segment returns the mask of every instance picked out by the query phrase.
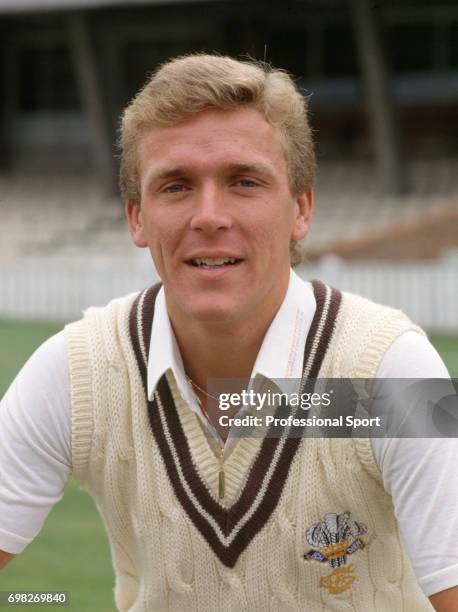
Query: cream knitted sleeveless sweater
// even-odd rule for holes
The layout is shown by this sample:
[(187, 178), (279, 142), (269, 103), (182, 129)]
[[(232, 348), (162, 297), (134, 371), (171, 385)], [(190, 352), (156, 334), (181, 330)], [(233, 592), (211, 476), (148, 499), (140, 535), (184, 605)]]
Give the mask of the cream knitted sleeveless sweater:
[[(81, 486), (91, 492), (103, 517), (109, 537), (116, 576), (115, 601), (120, 611), (227, 612), (309, 611), (416, 612), (433, 609), (419, 589), (399, 535), (390, 497), (385, 493), (368, 439), (240, 439), (225, 463), (226, 489), (224, 500), (218, 499), (218, 475), (220, 466), (195, 415), (182, 400), (171, 373), (160, 380), (153, 403), (146, 400), (146, 364), (156, 290), (152, 289), (112, 301), (106, 308), (89, 308), (83, 319), (66, 327), (71, 377), (72, 409), (72, 452), (74, 473)], [(315, 280), (314, 286), (317, 308), (307, 340), (304, 359), (304, 377), (373, 377), (384, 353), (397, 336), (408, 329), (420, 331), (403, 314), (350, 294), (341, 294)]]

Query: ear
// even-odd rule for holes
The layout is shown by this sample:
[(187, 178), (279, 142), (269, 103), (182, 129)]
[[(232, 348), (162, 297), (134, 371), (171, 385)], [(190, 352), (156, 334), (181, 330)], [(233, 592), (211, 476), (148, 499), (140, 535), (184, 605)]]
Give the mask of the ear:
[(303, 239), (307, 234), (310, 228), (313, 209), (313, 187), (309, 187), (309, 189), (305, 192), (296, 197), (295, 207), (296, 211), (296, 215), (291, 236), (291, 241), (298, 241)]
[(133, 241), (136, 246), (140, 248), (144, 248), (148, 246), (145, 236), (142, 221), (142, 217), (141, 206), (139, 202), (130, 200), (127, 200), (125, 204), (125, 212)]

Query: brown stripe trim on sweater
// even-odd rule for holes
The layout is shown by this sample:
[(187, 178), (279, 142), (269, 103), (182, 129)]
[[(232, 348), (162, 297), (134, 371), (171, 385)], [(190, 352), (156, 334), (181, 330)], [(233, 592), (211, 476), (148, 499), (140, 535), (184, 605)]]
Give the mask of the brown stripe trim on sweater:
[(315, 316), (312, 321), (305, 348), (305, 355), (310, 355), (313, 343), (319, 336), (319, 343), (317, 349), (318, 359), (313, 359), (313, 364), (307, 377), (313, 379), (317, 378), (323, 359), (331, 338), (334, 328), (334, 324), (340, 307), (342, 296), (340, 291), (324, 284), (320, 281), (315, 279), (311, 281), (313, 287), (317, 308), (326, 318), (327, 324), (323, 324), (322, 332), (318, 337), (316, 331), (316, 327), (320, 325), (319, 317)]
[[(223, 564), (231, 568), (253, 538), (263, 527), (275, 509), (284, 487), (290, 466), (300, 443), (300, 437), (287, 437), (287, 430), (281, 438), (266, 437), (247, 475), (245, 484), (240, 495), (231, 507), (222, 506), (215, 498), (204, 482), (193, 462), (191, 452), (176, 409), (165, 375), (159, 381), (152, 401), (148, 403), (150, 425), (176, 496), (189, 517)], [(303, 372), (309, 377), (319, 371), (333, 330), (341, 295), (318, 281), (313, 281), (313, 285), (317, 306), (305, 347)], [(139, 295), (131, 309), (130, 328), (133, 347), (147, 394), (147, 362), (155, 299), (158, 290), (156, 286)]]
[(140, 358), (139, 369), (144, 387), (147, 393), (147, 368), (142, 366), (147, 362), (147, 357), (149, 353), (149, 347), (151, 335), (155, 301), (162, 284), (158, 283), (139, 293), (133, 303), (131, 307), (129, 319), (129, 330), (131, 340), (138, 363)]

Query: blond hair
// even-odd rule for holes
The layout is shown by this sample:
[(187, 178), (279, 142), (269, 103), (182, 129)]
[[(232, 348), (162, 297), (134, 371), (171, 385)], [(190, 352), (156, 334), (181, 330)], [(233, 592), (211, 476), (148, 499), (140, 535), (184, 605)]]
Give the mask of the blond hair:
[[(272, 68), (269, 64), (252, 60), (240, 61), (224, 56), (201, 54), (192, 54), (168, 61), (155, 72), (124, 111), (121, 124), (120, 143), (121, 152), (120, 175), (120, 187), (123, 199), (140, 202), (140, 194), (137, 153), (139, 140), (149, 129), (173, 125), (207, 109), (231, 110), (241, 106), (250, 106), (258, 110), (268, 122), (280, 129), (283, 139), (291, 192), (295, 195), (303, 193), (312, 185), (315, 172), (315, 157), (312, 136), (307, 116), (307, 101), (297, 90), (291, 77), (285, 71)], [(298, 264), (300, 258), (293, 242), (292, 265)]]

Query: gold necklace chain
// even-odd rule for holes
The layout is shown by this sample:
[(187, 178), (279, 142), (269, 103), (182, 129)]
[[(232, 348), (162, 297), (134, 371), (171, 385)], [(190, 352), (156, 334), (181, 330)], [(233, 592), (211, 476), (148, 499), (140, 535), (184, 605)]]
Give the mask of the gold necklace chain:
[(217, 402), (219, 402), (219, 398), (216, 397), (210, 394), (198, 385), (188, 376), (187, 379), (190, 384), (205, 395), (210, 398), (216, 401)]

